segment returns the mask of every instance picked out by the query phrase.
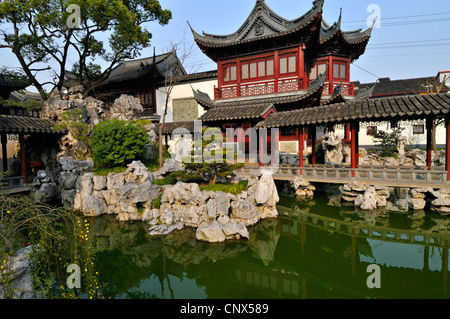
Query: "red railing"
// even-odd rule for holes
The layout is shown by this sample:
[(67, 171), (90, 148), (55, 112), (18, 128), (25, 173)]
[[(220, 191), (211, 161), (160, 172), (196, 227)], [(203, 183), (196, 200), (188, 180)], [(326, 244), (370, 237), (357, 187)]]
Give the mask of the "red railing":
[[(323, 91), (322, 95), (329, 95), (333, 94), (334, 89), (339, 85), (340, 85), (340, 82), (325, 82)], [(354, 84), (352, 83), (342, 83), (342, 85), (341, 94), (345, 96), (353, 96), (354, 94)]]
[(302, 90), (307, 89), (307, 84), (306, 78), (292, 78), (294, 79), (274, 80), (255, 83), (238, 84), (233, 86), (217, 88), (215, 88), (215, 99), (222, 99), (238, 97), (243, 96), (252, 96), (285, 92), (289, 92)]

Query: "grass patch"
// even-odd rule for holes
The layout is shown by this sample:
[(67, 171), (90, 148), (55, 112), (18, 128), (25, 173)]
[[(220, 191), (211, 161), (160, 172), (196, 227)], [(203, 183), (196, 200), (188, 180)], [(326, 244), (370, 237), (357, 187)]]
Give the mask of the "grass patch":
[(127, 167), (111, 167), (107, 168), (98, 168), (94, 170), (94, 173), (95, 175), (106, 176), (110, 173), (122, 173), (126, 171)]
[(165, 177), (161, 179), (157, 179), (152, 182), (152, 184), (161, 186), (166, 185), (174, 185), (179, 181), (175, 178), (171, 177)]
[(179, 181), (187, 183), (202, 183), (206, 182), (206, 179), (202, 177), (202, 176), (198, 174), (188, 173), (184, 170), (179, 170), (181, 171), (176, 171), (169, 174), (170, 177), (173, 178), (177, 179)]
[(213, 192), (221, 191), (226, 193), (230, 193), (236, 195), (240, 194), (242, 192), (247, 190), (248, 185), (248, 181), (247, 180), (243, 180), (238, 183), (233, 183), (225, 184), (219, 183), (212, 185), (200, 186), (200, 190), (203, 191), (215, 191)]

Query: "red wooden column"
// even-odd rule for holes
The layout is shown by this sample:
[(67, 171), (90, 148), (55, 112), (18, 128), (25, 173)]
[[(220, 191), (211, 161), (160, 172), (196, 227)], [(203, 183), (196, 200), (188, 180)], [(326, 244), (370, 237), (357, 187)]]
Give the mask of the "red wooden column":
[[(264, 165), (264, 152), (265, 148), (267, 148), (267, 138), (266, 140), (267, 135), (267, 131), (264, 129), (260, 129), (259, 132), (259, 144), (260, 162), (260, 166), (263, 167)], [(263, 144), (265, 144), (266, 142), (266, 145)]]
[(344, 141), (348, 142), (349, 140), (350, 142), (350, 124), (345, 124), (344, 126), (345, 128)]
[(357, 122), (355, 124), (356, 133), (355, 135), (356, 153), (356, 168), (359, 168), (359, 138), (360, 124), (361, 123)]
[(312, 150), (311, 161), (312, 167), (315, 167), (316, 161), (316, 127), (314, 126), (312, 127), (311, 128), (311, 136)]
[[(350, 127), (351, 133), (351, 168), (354, 169), (358, 168), (359, 158), (358, 160), (359, 154), (358, 136), (359, 130), (359, 122), (356, 121), (351, 123)], [(352, 171), (352, 177), (355, 177), (355, 171)]]
[(21, 158), (21, 176), (25, 177), (24, 178), (24, 184), (28, 183), (27, 182), (26, 165), (26, 160), (25, 151), (26, 153), (24, 136), (25, 135), (21, 134), (19, 135), (19, 139)]
[[(304, 151), (304, 129), (302, 125), (301, 127), (297, 128), (297, 134), (299, 145), (299, 167), (302, 168), (304, 167), (303, 155)], [(300, 170), (301, 175), (302, 174), (302, 170)]]
[(279, 71), (280, 73), (279, 66), (280, 68), (279, 53), (277, 49), (274, 54), (274, 68), (275, 82), (274, 86), (275, 84), (274, 92), (277, 93), (278, 93), (279, 90), (278, 85)]
[(428, 170), (431, 170), (432, 160), (432, 135), (433, 123), (433, 119), (431, 118), (427, 118), (426, 120), (427, 140), (427, 166)]
[(445, 168), (447, 172), (447, 181), (450, 181), (450, 115), (447, 115), (445, 119), (446, 133), (446, 164)]

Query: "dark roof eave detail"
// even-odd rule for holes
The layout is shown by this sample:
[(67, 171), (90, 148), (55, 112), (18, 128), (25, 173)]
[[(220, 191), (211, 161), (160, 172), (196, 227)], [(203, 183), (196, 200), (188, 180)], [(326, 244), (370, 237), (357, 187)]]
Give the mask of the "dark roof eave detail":
[[(399, 119), (403, 118), (408, 119), (412, 117), (417, 118), (424, 118), (432, 114), (434, 116), (443, 116), (449, 113), (450, 109), (450, 95), (446, 94), (441, 94), (432, 96), (425, 96), (417, 95), (405, 98), (399, 97), (375, 100), (355, 100), (344, 103), (340, 103), (305, 109), (270, 114), (267, 118), (256, 125), (256, 128), (269, 128), (283, 126), (315, 125), (320, 124), (337, 124), (354, 120), (359, 121)], [(397, 102), (403, 103), (409, 108), (408, 112), (404, 112), (392, 106), (397, 104)], [(380, 110), (376, 113), (365, 113), (363, 109)], [(334, 115), (339, 113), (339, 116)]]
[[(198, 33), (189, 25), (190, 28), (195, 40), (199, 46), (206, 48), (213, 48), (233, 46), (256, 41), (264, 40), (293, 33), (302, 30), (310, 24), (316, 21), (319, 16), (321, 16), (323, 8), (324, 0), (315, 0), (312, 9), (296, 20), (287, 20), (280, 17), (268, 7), (264, 1), (258, 0), (252, 12), (249, 17), (239, 29), (234, 33), (227, 35), (215, 35), (204, 33), (201, 35)], [(278, 29), (278, 33), (262, 36), (251, 37), (247, 39), (240, 39), (240, 36), (249, 32), (253, 26), (254, 22), (259, 19), (266, 19), (273, 23), (273, 29)], [(270, 16), (274, 17), (282, 22), (277, 22), (269, 17)], [(257, 15), (260, 8), (258, 7), (264, 7), (259, 16)]]

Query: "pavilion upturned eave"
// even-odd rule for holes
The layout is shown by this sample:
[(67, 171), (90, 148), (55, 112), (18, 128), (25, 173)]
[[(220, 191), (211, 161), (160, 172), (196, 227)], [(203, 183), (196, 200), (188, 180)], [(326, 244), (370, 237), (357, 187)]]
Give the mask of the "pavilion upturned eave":
[[(204, 32), (201, 34), (197, 32), (188, 24), (196, 42), (203, 50), (228, 47), (285, 36), (298, 32), (308, 27), (312, 27), (316, 24), (318, 29), (321, 19), (324, 0), (318, 0), (314, 1), (313, 6), (307, 13), (294, 20), (288, 20), (281, 17), (268, 7), (264, 0), (258, 0), (254, 8), (249, 16), (240, 28), (236, 32), (226, 35), (219, 35), (209, 34)], [(257, 23), (260, 23), (265, 30), (261, 35), (255, 29)]]

